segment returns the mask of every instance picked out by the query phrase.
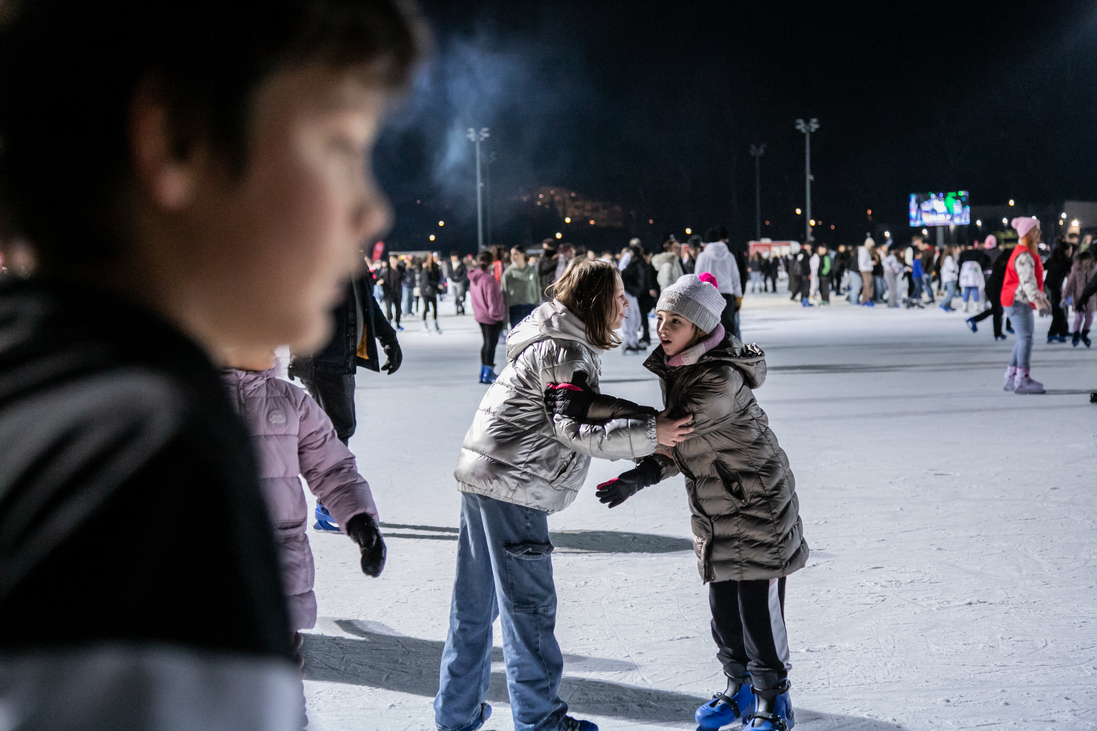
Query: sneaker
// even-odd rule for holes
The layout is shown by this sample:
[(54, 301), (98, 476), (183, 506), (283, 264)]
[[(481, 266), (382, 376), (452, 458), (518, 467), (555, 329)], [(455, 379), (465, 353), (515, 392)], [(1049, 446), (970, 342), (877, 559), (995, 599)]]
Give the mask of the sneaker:
[(1042, 394), (1046, 392), (1042, 384), (1031, 379), (1028, 374), (1022, 373), (1020, 377), (1015, 380), (1014, 389), (1014, 393), (1021, 395), (1034, 394)]
[(594, 723), (590, 721), (576, 719), (566, 715), (562, 720), (559, 731), (599, 731), (598, 726)]

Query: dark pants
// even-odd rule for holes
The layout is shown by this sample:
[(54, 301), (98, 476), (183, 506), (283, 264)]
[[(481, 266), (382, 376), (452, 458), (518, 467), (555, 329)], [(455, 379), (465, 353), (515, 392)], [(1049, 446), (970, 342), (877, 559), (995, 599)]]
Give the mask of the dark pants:
[(528, 304), (517, 304), (509, 306), (508, 311), (509, 322), (512, 329), (536, 309), (536, 305)]
[(641, 341), (650, 344), (651, 340), (650, 335), (649, 317), (650, 313), (656, 304), (656, 301), (650, 297), (645, 297), (639, 300), (641, 319)]
[(496, 348), (503, 325), (502, 321), (490, 324), (479, 323), (483, 339), (483, 344), (481, 350), (481, 364), (485, 366), (494, 366), (495, 354)]
[(988, 299), (991, 305), (991, 309), (982, 312), (970, 319), (975, 322), (979, 322), (989, 317), (993, 316), (993, 327), (995, 336), (1002, 336), (1002, 321), (1004, 313), (1004, 309), (1000, 301), (1000, 297), (988, 295)]
[(1048, 332), (1048, 337), (1059, 336), (1066, 337), (1072, 334), (1069, 328), (1066, 313), (1059, 304), (1062, 294), (1061, 290), (1056, 290), (1050, 286), (1047, 293), (1051, 304), (1051, 310), (1052, 318), (1050, 328)]
[(721, 294), (725, 301), (725, 307), (721, 315), (721, 322), (727, 334), (732, 334), (739, 339), (737, 311), (738, 313), (738, 303), (737, 299), (734, 295), (726, 294)]
[(332, 422), (339, 440), (346, 445), (356, 429), (356, 419), (354, 398), (355, 388), (355, 376), (351, 374), (336, 374), (314, 369), (309, 379), (302, 379), (309, 394), (316, 400)]
[(807, 298), (810, 296), (811, 282), (810, 276), (804, 276), (802, 274), (798, 281), (798, 286), (793, 299), (802, 300)]
[[(776, 273), (765, 278), (768, 284), (768, 286), (772, 286), (772, 292), (775, 293), (777, 292), (777, 281), (778, 279)], [(768, 288), (767, 291), (771, 291)]]
[(790, 299), (794, 300), (798, 299), (798, 293), (800, 289), (800, 275), (789, 275), (788, 284), (790, 295)]
[(830, 299), (831, 278), (830, 275), (821, 275), (819, 279), (820, 296), (823, 302), (829, 303)]
[(785, 578), (771, 580), (727, 581), (710, 583), (709, 599), (712, 616), (711, 626), (713, 638), (718, 648), (718, 657), (728, 678), (743, 678), (749, 671), (756, 693), (765, 696), (767, 691), (775, 691), (788, 674), (790, 656), (784, 618)]
[(438, 318), (437, 301), (436, 297), (423, 297), (423, 307), (422, 320), (425, 322), (428, 316), (428, 312), (433, 306), (433, 318), (436, 322)]
[(395, 320), (396, 327), (400, 327), (401, 319), (401, 305), (400, 300), (390, 299), (387, 295), (384, 299), (385, 314), (386, 318), (390, 323)]

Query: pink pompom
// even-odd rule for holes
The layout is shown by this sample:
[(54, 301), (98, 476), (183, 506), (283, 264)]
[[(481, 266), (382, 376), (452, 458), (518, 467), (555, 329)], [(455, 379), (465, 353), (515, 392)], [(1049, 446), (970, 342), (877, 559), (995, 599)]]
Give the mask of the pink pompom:
[(718, 288), (718, 283), (716, 277), (710, 273), (706, 272), (699, 275), (700, 281), (708, 283), (717, 288)]

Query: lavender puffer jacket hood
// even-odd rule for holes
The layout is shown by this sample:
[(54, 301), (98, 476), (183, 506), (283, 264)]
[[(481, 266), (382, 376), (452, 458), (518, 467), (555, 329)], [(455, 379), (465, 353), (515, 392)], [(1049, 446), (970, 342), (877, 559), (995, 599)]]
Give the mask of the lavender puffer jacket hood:
[(253, 438), (264, 497), (275, 533), (284, 590), (291, 621), (295, 630), (313, 628), (318, 608), (313, 590), (315, 570), (307, 535), (308, 509), (300, 476), (304, 476), (311, 491), (341, 526), (357, 514), (365, 512), (377, 519), (378, 515), (369, 486), (357, 471), (355, 457), (338, 439), (329, 418), (309, 395), (292, 384), (277, 378), (274, 370), (260, 371), (225, 369), (223, 378), (233, 405), (244, 420)]

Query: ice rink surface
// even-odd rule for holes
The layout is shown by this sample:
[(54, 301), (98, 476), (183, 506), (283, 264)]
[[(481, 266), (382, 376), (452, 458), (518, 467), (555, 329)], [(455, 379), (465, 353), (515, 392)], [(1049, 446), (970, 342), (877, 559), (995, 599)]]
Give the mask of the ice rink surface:
[[(1049, 389), (1045, 396), (1019, 396), (1000, 390), (1013, 339), (994, 343), (989, 320), (973, 335), (956, 312), (856, 308), (840, 302), (827, 309), (794, 307), (783, 294), (748, 297), (741, 321), (745, 341), (757, 342), (767, 353), (769, 380), (755, 393), (794, 469), (811, 560), (788, 580), (786, 614), (792, 655), (791, 692), (799, 729), (1097, 729), (1097, 406), (1089, 403), (1088, 390), (1097, 389), (1097, 350), (1044, 344), (1049, 319), (1038, 319), (1032, 374)], [(460, 443), (486, 387), (477, 383), (480, 335), (471, 317), (442, 316), (443, 336), (424, 334), (417, 318), (405, 320), (403, 368), (393, 377), (358, 370), (358, 427), (350, 445), (376, 496), (389, 550), (384, 576), (372, 581), (358, 571), (356, 547), (344, 536), (309, 534), (316, 557), (320, 621), (306, 640), (308, 705), (313, 730), (430, 729), (453, 578), (459, 498), (452, 475)], [(596, 460), (578, 501), (550, 519), (559, 602), (557, 634), (566, 659), (562, 695), (575, 715), (611, 729), (693, 729), (693, 710), (724, 686), (710, 633), (707, 599), (691, 549), (689, 515), (681, 476), (645, 490), (611, 512), (596, 501), (593, 487), (630, 466)], [(637, 358), (613, 350), (603, 358), (602, 391), (661, 407), (659, 385)], [(496, 710), (485, 729), (512, 730), (499, 649), (488, 699)]]

